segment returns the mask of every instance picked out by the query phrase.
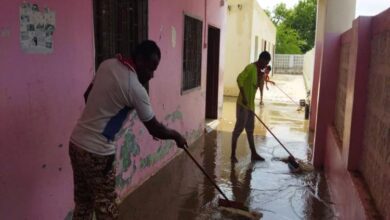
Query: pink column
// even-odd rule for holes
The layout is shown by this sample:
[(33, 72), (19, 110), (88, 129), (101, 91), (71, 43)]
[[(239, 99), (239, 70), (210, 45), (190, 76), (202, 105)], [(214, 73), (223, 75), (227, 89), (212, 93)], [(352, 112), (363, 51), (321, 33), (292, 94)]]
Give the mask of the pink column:
[(325, 33), (323, 50), (322, 57), (322, 63), (320, 69), (318, 96), (317, 113), (315, 120), (316, 120), (314, 140), (314, 148), (313, 163), (316, 168), (322, 168), (324, 162), (326, 141), (327, 127), (332, 124), (334, 116), (336, 92), (338, 77), (339, 66), (340, 42), (340, 33)]
[(352, 31), (352, 39), (349, 62), (347, 87), (346, 94), (346, 101), (345, 114), (343, 144), (343, 158), (349, 170), (357, 170), (359, 167), (359, 163), (362, 150), (365, 118), (367, 90), (369, 74), (370, 55), (371, 51), (370, 31), (371, 17), (360, 17), (354, 21)]
[(322, 52), (323, 42), (317, 41), (315, 45), (315, 53), (314, 70), (312, 86), (311, 93), (310, 114), (309, 129), (313, 131), (315, 128), (316, 123), (317, 109), (318, 91), (320, 74), (321, 70)]

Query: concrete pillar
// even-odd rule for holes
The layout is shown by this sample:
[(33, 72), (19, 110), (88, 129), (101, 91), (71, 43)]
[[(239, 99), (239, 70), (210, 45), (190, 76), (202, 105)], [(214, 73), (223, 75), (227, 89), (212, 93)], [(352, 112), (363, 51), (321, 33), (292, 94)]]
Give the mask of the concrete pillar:
[(314, 70), (312, 85), (311, 96), (311, 107), (310, 118), (309, 129), (313, 131), (315, 129), (317, 110), (317, 103), (319, 79), (322, 59), (322, 51), (324, 35), (325, 26), (326, 4), (326, 0), (317, 0), (317, 19), (316, 24), (315, 47)]
[(316, 48), (322, 51), (316, 51), (315, 66), (315, 70), (313, 78), (312, 101), (311, 106), (312, 106), (310, 127), (315, 130), (314, 141), (314, 147), (313, 164), (320, 169), (323, 165), (325, 150), (325, 145), (327, 126), (332, 123), (334, 116), (334, 111), (336, 92), (336, 83), (338, 79), (338, 71), (340, 40), (340, 35), (351, 27), (355, 16), (356, 0), (318, 0), (318, 15), (316, 37)]
[(360, 17), (354, 21), (352, 32), (352, 41), (349, 60), (348, 77), (347, 85), (344, 128), (343, 141), (343, 154), (345, 157), (344, 162), (349, 170), (359, 170), (361, 154), (363, 146), (363, 141), (365, 120), (367, 89), (368, 80), (370, 71), (369, 70), (370, 60), (367, 55), (371, 50), (371, 39), (370, 41), (371, 33), (371, 17)]

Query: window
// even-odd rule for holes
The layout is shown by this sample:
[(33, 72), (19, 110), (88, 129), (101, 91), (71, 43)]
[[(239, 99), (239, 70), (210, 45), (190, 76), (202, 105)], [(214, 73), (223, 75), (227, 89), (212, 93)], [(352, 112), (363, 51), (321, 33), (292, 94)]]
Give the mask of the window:
[(127, 57), (131, 56), (131, 52), (136, 45), (140, 42), (147, 39), (147, 16), (148, 0), (94, 0), (93, 3), (94, 9), (95, 41), (95, 58), (96, 68), (104, 60), (108, 58), (112, 58), (115, 54), (120, 53)]
[(182, 92), (184, 92), (197, 87), (201, 86), (201, 66), (202, 44), (202, 21), (185, 15), (184, 28), (184, 38), (183, 61), (183, 67), (182, 88)]

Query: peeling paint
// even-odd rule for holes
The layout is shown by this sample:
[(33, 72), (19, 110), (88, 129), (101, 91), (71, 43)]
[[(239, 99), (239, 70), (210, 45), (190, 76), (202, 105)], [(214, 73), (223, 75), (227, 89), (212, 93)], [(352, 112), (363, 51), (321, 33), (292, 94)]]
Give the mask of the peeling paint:
[(171, 40), (172, 48), (175, 48), (176, 46), (176, 30), (174, 26), (171, 26)]
[(160, 42), (162, 38), (163, 37), (163, 33), (164, 27), (162, 24), (160, 27), (159, 38)]
[(127, 132), (124, 137), (125, 141), (123, 145), (121, 147), (121, 152), (120, 157), (122, 160), (122, 167), (124, 171), (127, 171), (131, 164), (131, 157), (139, 155), (140, 151), (140, 148), (138, 144), (135, 139), (135, 135), (133, 133), (129, 132)]
[(202, 134), (203, 129), (201, 128), (203, 127), (201, 123), (198, 127), (198, 129), (196, 129), (189, 131), (185, 132), (184, 135), (186, 139), (189, 143), (194, 141), (199, 138)]
[(141, 168), (146, 168), (152, 166), (159, 161), (168, 154), (174, 145), (174, 142), (172, 141), (163, 141), (163, 144), (159, 147), (155, 153), (150, 154), (144, 158), (140, 160)]
[(6, 38), (10, 37), (11, 33), (10, 27), (0, 27), (0, 37)]
[(134, 164), (133, 164), (131, 173), (130, 174), (128, 177), (125, 177), (121, 174), (116, 176), (116, 186), (120, 188), (120, 189), (124, 189), (125, 188), (130, 184), (135, 173), (137, 169), (136, 165)]
[(64, 219), (65, 220), (72, 220), (73, 218), (73, 210), (71, 210), (71, 212), (70, 210)]
[(167, 115), (165, 118), (166, 121), (175, 122), (177, 120), (182, 120), (183, 118), (182, 112), (178, 110), (180, 109), (178, 108), (177, 110)]
[[(137, 168), (135, 164), (133, 162), (133, 158), (138, 155), (140, 154), (140, 149), (139, 145), (136, 140), (134, 135), (131, 130), (128, 129), (125, 134), (124, 137), (124, 142), (122, 146), (120, 148), (119, 160), (119, 164), (121, 164), (119, 172), (117, 176), (116, 177), (116, 184), (121, 188), (122, 188), (132, 181), (131, 180), (131, 179)], [(124, 174), (128, 171), (131, 166), (132, 166), (132, 170), (130, 176)]]
[[(118, 167), (116, 179), (116, 187), (119, 192), (124, 191), (133, 184), (139, 182), (142, 177), (142, 170), (152, 167), (167, 157), (176, 145), (174, 141), (170, 140), (157, 142), (157, 145), (153, 144), (152, 149), (140, 148), (145, 144), (143, 141), (150, 136), (149, 135), (145, 128), (136, 120), (138, 117), (136, 113), (132, 113), (125, 125), (126, 130), (123, 136), (118, 143), (118, 153), (116, 162)], [(170, 126), (175, 123), (182, 122), (183, 118), (183, 114), (180, 110), (180, 106), (178, 106), (175, 111), (166, 114), (162, 122), (166, 125)], [(188, 141), (190, 143), (200, 137), (202, 133), (202, 124), (199, 124), (198, 128), (184, 133), (184, 135)]]

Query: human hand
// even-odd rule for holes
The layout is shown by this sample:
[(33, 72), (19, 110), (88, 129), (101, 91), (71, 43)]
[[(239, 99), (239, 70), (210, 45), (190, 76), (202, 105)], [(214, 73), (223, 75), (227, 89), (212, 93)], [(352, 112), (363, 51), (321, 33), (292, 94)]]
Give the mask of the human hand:
[(177, 147), (182, 148), (184, 148), (188, 146), (187, 143), (186, 139), (182, 136), (179, 132), (175, 131), (175, 135), (174, 139), (176, 143)]

